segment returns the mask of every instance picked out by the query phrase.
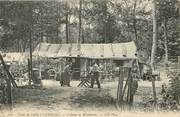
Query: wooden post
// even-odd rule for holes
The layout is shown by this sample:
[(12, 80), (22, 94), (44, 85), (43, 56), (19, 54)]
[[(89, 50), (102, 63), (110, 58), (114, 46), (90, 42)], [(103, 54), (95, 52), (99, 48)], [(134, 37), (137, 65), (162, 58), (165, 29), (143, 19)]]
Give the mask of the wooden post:
[(121, 72), (122, 76), (121, 74), (120, 83), (120, 102), (124, 101), (123, 100), (123, 87), (124, 75), (125, 69), (123, 68)]
[(124, 68), (121, 68), (123, 69), (118, 72), (120, 73), (119, 76), (118, 88), (117, 93), (117, 100), (119, 104), (119, 102), (122, 103), (123, 101), (123, 88), (124, 74)]
[(5, 85), (3, 85), (2, 88), (2, 101), (4, 105), (6, 102), (5, 95), (6, 95), (5, 91), (6, 93), (5, 89)]
[[(41, 64), (40, 62), (39, 69), (39, 76), (40, 80), (42, 80), (42, 76), (41, 72), (42, 66), (41, 68)], [(55, 81), (56, 79), (56, 72), (55, 74)]]
[(127, 102), (130, 103), (131, 103), (131, 98), (132, 90), (131, 85), (132, 87), (132, 77), (130, 75), (128, 83), (128, 91)]
[(151, 78), (152, 82), (153, 94), (154, 102), (155, 106), (157, 104), (156, 93), (155, 83), (155, 79), (152, 74)]
[(31, 85), (31, 74), (30, 63), (30, 59), (28, 59), (28, 67), (29, 79), (29, 85)]
[(133, 99), (134, 95), (132, 91), (133, 89), (132, 90), (133, 86), (133, 77), (130, 77), (130, 86), (129, 84), (130, 90), (130, 92), (129, 103), (131, 107), (133, 103)]
[(128, 76), (123, 90), (122, 97), (123, 98), (127, 87), (128, 85), (129, 80), (130, 78), (131, 68), (128, 68)]
[(7, 94), (7, 101), (9, 109), (12, 110), (12, 95), (11, 82), (9, 78), (6, 78), (7, 88), (6, 90)]
[(127, 95), (126, 101), (129, 102), (130, 92), (129, 81), (130, 83), (130, 77), (129, 80), (127, 82), (128, 86)]

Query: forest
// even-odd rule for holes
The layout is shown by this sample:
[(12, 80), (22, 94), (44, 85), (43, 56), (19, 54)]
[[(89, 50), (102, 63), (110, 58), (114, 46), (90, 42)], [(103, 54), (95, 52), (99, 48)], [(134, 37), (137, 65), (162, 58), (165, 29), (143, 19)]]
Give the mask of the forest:
[(21, 111), (30, 111), (34, 112), (42, 110), (57, 110), (61, 113), (59, 110), (82, 110), (118, 110), (118, 114), (123, 111), (150, 112), (167, 112), (171, 111), (180, 112), (180, 30), (180, 0), (36, 0), (9, 0), (5, 1), (0, 1), (0, 111), (6, 110)]
[[(148, 60), (151, 53), (153, 32), (152, 0), (120, 0), (122, 1), (114, 0), (78, 0), (80, 1), (72, 0), (59, 0), (55, 1), (0, 1), (0, 50), (7, 52), (25, 52), (29, 51), (29, 43), (32, 39), (32, 47), (35, 48), (37, 44), (44, 41), (51, 43), (75, 43), (79, 42), (84, 43), (115, 43), (122, 42), (135, 41), (136, 45), (141, 57), (145, 60)], [(155, 0), (156, 7), (157, 31), (157, 44), (156, 61), (167, 61), (169, 58), (180, 55), (180, 39), (179, 35), (180, 27), (179, 13), (178, 2), (177, 0)]]

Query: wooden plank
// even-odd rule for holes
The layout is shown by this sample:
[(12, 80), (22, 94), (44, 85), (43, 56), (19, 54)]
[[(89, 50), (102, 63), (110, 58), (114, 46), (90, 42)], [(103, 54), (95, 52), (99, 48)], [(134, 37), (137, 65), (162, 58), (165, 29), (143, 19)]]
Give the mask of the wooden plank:
[(87, 88), (88, 87), (86, 83), (84, 81), (83, 86)]
[(118, 85), (117, 94), (117, 98), (118, 104), (120, 102), (121, 104), (123, 100), (122, 96), (123, 88), (124, 74), (124, 68), (122, 68), (124, 67), (120, 68), (119, 74), (120, 72), (119, 77)]
[(123, 90), (122, 97), (123, 98), (127, 87), (128, 85), (129, 80), (131, 75), (130, 76), (131, 70), (131, 68), (128, 68), (128, 76)]
[(80, 87), (82, 83), (82, 80), (78, 85), (78, 87)]
[(86, 80), (85, 84), (86, 83), (89, 88), (90, 86), (90, 85)]
[(17, 85), (13, 78), (13, 77), (9, 71), (7, 66), (6, 65), (1, 54), (0, 55), (0, 59), (4, 69), (6, 72), (8, 76), (8, 77), (10, 80), (13, 86), (13, 87), (17, 87)]

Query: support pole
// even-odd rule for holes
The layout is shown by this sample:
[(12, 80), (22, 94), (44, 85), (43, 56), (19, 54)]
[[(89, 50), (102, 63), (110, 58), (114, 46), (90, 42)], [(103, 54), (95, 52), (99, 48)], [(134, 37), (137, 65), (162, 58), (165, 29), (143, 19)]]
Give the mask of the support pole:
[(7, 94), (7, 101), (9, 109), (12, 110), (12, 95), (11, 82), (9, 78), (6, 78), (7, 88), (6, 90)]
[(128, 68), (128, 76), (123, 90), (122, 97), (123, 98), (127, 87), (128, 85), (129, 80), (131, 75), (130, 76), (131, 70), (131, 68)]
[(133, 104), (133, 96), (134, 98), (133, 89), (134, 91), (133, 86), (133, 77), (131, 75), (130, 80), (130, 85), (129, 86), (130, 90), (129, 94), (130, 93), (129, 100), (130, 108)]
[(127, 100), (128, 103), (132, 103), (131, 102), (130, 99), (131, 101), (132, 88), (131, 89), (132, 81), (132, 77), (130, 75), (128, 82), (128, 87)]
[(30, 59), (28, 59), (28, 68), (29, 80), (29, 85), (31, 85), (31, 72), (30, 63)]
[(123, 66), (119, 72), (119, 79), (117, 93), (117, 100), (118, 104), (122, 104), (123, 100), (123, 88), (124, 74), (124, 69)]
[(155, 79), (152, 75), (152, 79), (151, 77), (152, 81), (153, 93), (154, 102), (155, 106), (157, 104), (156, 93), (155, 83)]

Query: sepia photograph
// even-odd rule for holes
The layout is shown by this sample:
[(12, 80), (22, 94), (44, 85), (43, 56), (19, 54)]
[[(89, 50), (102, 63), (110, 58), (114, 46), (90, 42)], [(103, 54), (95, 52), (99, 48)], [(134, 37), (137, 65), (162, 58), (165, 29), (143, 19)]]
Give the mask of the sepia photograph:
[(167, 117), (171, 116), (176, 117), (180, 117), (180, 0), (0, 0), (0, 117), (121, 117), (125, 116), (142, 117), (148, 116), (161, 117), (159, 116)]

